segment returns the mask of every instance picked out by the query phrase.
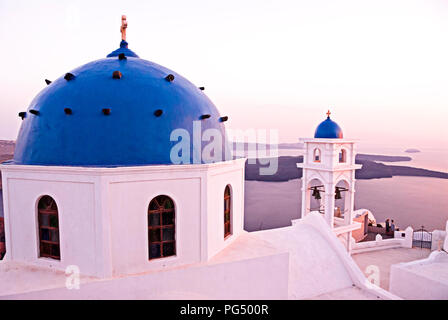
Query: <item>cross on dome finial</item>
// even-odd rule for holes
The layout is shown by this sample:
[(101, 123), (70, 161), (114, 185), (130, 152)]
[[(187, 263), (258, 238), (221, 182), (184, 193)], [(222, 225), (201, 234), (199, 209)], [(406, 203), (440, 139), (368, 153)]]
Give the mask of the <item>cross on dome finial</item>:
[(124, 15), (122, 15), (122, 22), (121, 26), (120, 31), (122, 35), (122, 40), (125, 41), (126, 41), (126, 31), (128, 23), (127, 24), (126, 16)]
[(326, 113), (328, 118), (330, 118), (331, 113), (329, 109), (327, 112), (328, 113)]

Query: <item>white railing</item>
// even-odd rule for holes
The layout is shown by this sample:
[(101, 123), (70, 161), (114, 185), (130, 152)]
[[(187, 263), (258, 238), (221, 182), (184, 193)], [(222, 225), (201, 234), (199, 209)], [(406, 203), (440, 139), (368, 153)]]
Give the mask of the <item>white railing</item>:
[(387, 239), (383, 239), (381, 235), (377, 234), (375, 241), (357, 242), (359, 243), (352, 242), (352, 254), (354, 254), (371, 251), (402, 247), (407, 248), (412, 248), (413, 230), (410, 226), (404, 231), (400, 231), (395, 234), (395, 238)]
[(339, 226), (340, 227), (335, 227), (333, 230), (336, 235), (338, 235), (352, 231), (357, 230), (360, 228), (361, 228), (361, 223), (357, 222), (353, 222), (352, 224)]

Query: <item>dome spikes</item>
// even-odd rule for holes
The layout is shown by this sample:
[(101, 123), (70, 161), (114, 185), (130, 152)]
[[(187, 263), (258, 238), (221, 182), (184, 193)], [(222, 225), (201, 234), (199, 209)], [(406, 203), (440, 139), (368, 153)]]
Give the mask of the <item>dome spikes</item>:
[(40, 114), (40, 112), (36, 110), (32, 109), (28, 111), (31, 112), (29, 113), (36, 115), (36, 116)]
[(119, 71), (114, 71), (112, 76), (114, 80), (115, 79), (121, 79), (122, 77), (122, 73)]
[(74, 75), (70, 73), (66, 73), (64, 77), (65, 80), (70, 81), (75, 79), (75, 75)]
[(126, 60), (127, 59), (124, 53), (120, 53), (118, 56), (119, 60)]
[(159, 109), (157, 109), (154, 113), (154, 114), (156, 117), (160, 117), (163, 113), (163, 110)]
[(206, 90), (205, 89), (205, 87), (204, 88), (203, 86), (198, 88), (202, 91)]
[(207, 119), (211, 117), (210, 114), (203, 114), (205, 115), (201, 115), (200, 118), (202, 120), (203, 120)]
[(53, 82), (47, 79), (45, 79), (46, 84), (49, 85)]
[(19, 112), (18, 115), (23, 121), (26, 116), (26, 112)]
[(166, 76), (165, 79), (166, 80), (169, 82), (175, 81), (173, 80), (175, 79), (174, 75), (170, 74)]
[(220, 117), (219, 120), (220, 122), (224, 122), (228, 120), (228, 116), (222, 116), (224, 117)]
[(103, 108), (102, 110), (103, 114), (107, 116), (110, 115), (111, 111), (111, 109), (109, 108)]
[(64, 110), (65, 114), (70, 115), (72, 115), (72, 109), (70, 108), (64, 108)]

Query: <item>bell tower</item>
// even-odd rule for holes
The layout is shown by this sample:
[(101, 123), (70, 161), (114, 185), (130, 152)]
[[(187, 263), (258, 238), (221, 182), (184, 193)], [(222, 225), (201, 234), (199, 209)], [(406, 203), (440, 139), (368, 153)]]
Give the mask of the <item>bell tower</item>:
[[(353, 216), (355, 185), (355, 170), (363, 166), (355, 164), (355, 158), (356, 154), (355, 145), (355, 141), (344, 139), (342, 131), (338, 124), (330, 119), (330, 111), (327, 111), (327, 118), (317, 128), (315, 132), (314, 138), (306, 138), (300, 140), (304, 143), (305, 151), (303, 163), (298, 163), (297, 167), (303, 169), (302, 180), (302, 205), (301, 216), (302, 218), (313, 211), (317, 211), (324, 215), (324, 217), (328, 224), (339, 235), (347, 231), (347, 249), (350, 245), (351, 231), (348, 232), (349, 226), (353, 224)], [(346, 231), (338, 233), (341, 229)]]

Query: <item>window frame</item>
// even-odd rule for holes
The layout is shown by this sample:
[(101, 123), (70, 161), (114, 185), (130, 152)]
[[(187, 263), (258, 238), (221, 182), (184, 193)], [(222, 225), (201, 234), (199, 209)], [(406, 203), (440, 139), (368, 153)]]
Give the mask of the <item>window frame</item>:
[[(318, 148), (314, 148), (313, 153), (313, 162), (318, 163), (322, 162), (321, 161), (321, 150)], [(318, 159), (316, 159), (316, 157), (317, 155)]]
[[(39, 235), (38, 242), (39, 246), (38, 250), (39, 258), (44, 258), (51, 259), (59, 261), (61, 260), (61, 246), (60, 237), (59, 214), (59, 210), (56, 201), (53, 197), (48, 195), (45, 195), (40, 197), (39, 201), (37, 203), (37, 217), (38, 237)], [(57, 231), (57, 241), (49, 240), (44, 240), (43, 234), (43, 230), (48, 230), (48, 238), (51, 239), (52, 238), (51, 233)], [(45, 208), (41, 208), (41, 203), (47, 198), (51, 199), (49, 205)], [(56, 217), (56, 227), (51, 225), (51, 216)], [(48, 215), (48, 225), (45, 226), (43, 216)], [(57, 247), (58, 255), (53, 254), (52, 249), (53, 251), (54, 247)], [(45, 247), (48, 246), (51, 248), (50, 253), (46, 252)]]
[[(148, 246), (148, 261), (151, 261), (176, 256), (176, 213), (175, 204), (172, 198), (166, 195), (158, 195), (151, 200), (148, 206), (147, 213)], [(151, 257), (151, 247), (152, 243), (160, 246), (160, 256), (156, 257)], [(173, 235), (173, 240), (163, 240), (163, 231), (167, 229), (172, 229)], [(173, 253), (168, 255), (164, 255), (164, 245), (169, 243), (173, 243)], [(157, 230), (158, 228), (160, 232), (159, 237), (159, 241), (151, 241), (151, 230)], [(167, 213), (172, 213), (172, 223), (168, 224), (163, 224), (163, 215)], [(151, 215), (158, 215), (159, 223), (158, 225), (151, 225)], [(171, 209), (164, 208), (166, 201), (171, 201)], [(154, 201), (158, 207), (157, 209), (150, 209)], [(160, 199), (163, 199), (160, 204)]]
[(341, 149), (338, 156), (338, 162), (341, 163), (347, 163), (347, 151), (345, 149)]
[[(224, 239), (226, 239), (232, 235), (233, 234), (232, 229), (232, 192), (230, 184), (229, 184), (225, 186), (224, 195)], [(228, 205), (225, 204), (227, 203)]]

